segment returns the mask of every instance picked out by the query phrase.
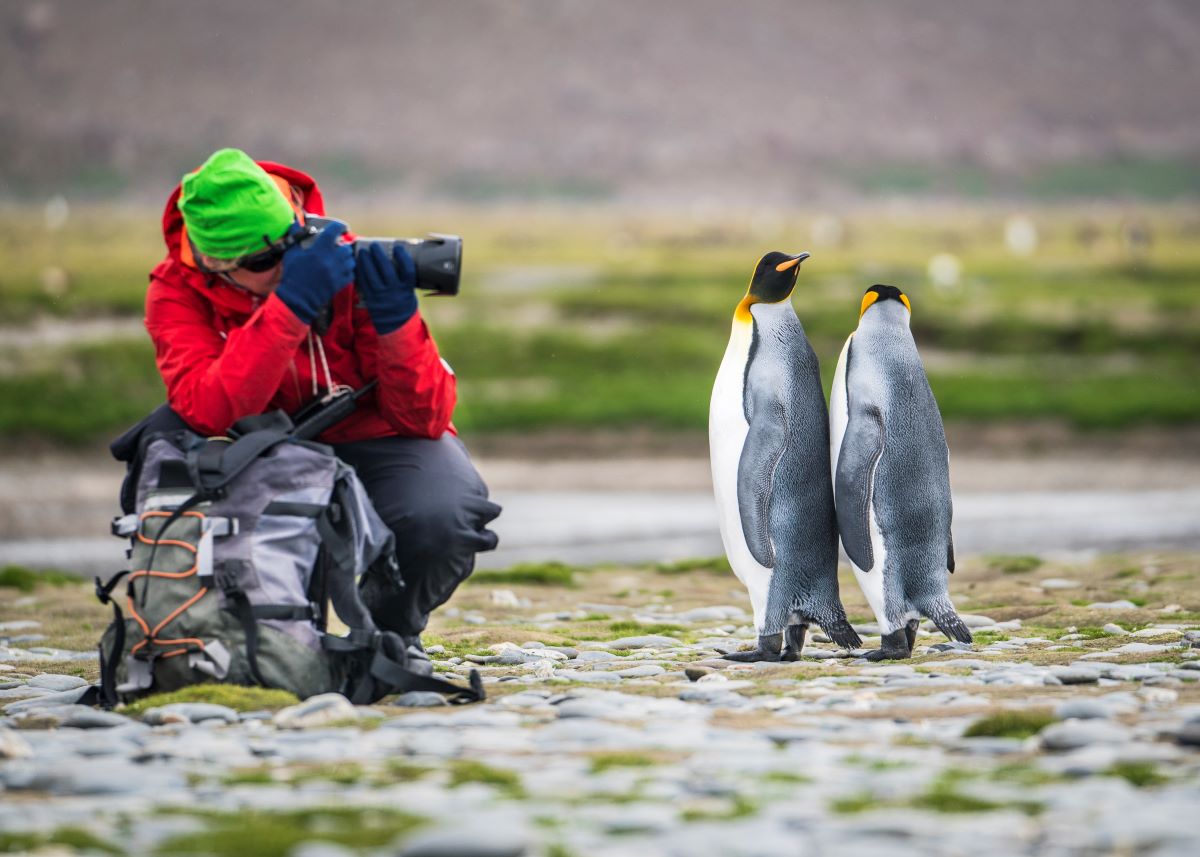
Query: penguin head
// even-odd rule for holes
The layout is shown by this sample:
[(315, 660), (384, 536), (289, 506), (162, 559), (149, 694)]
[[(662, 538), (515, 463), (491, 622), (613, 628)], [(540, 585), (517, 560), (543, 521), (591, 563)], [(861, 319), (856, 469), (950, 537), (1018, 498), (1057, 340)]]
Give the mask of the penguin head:
[(794, 255), (776, 251), (772, 251), (763, 256), (758, 262), (745, 297), (738, 306), (737, 317), (747, 321), (750, 319), (749, 306), (758, 303), (778, 304), (788, 300), (795, 286), (801, 263), (809, 257), (810, 253), (804, 252)]
[(907, 296), (900, 289), (889, 285), (877, 284), (870, 287), (865, 294), (862, 301), (860, 311), (860, 320), (871, 306), (884, 301), (893, 300), (903, 304), (911, 316), (911, 305)]

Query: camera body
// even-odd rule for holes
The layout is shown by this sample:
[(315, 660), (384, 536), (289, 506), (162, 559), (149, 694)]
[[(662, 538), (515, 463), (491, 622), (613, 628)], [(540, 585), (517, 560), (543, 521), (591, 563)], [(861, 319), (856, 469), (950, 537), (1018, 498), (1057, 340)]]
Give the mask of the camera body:
[[(413, 260), (416, 271), (416, 288), (423, 290), (428, 294), (452, 296), (458, 294), (461, 273), (462, 241), (460, 236), (448, 234), (431, 233), (425, 238), (387, 238), (367, 237), (354, 239), (352, 246), (356, 261), (360, 251), (372, 245), (382, 245), (390, 258), (396, 244), (403, 244)], [(332, 221), (327, 218), (307, 214), (304, 226), (310, 235), (315, 235)]]

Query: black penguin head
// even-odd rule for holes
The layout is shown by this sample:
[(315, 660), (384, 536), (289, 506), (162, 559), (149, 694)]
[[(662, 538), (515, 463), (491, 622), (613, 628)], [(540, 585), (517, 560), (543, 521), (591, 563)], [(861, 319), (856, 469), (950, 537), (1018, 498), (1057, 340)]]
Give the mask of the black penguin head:
[(903, 304), (911, 314), (911, 305), (906, 295), (896, 287), (888, 285), (877, 284), (870, 287), (865, 293), (860, 310), (860, 320), (870, 306), (876, 303), (887, 300), (895, 300)]
[(763, 256), (758, 262), (745, 297), (738, 307), (738, 316), (745, 314), (745, 320), (749, 319), (749, 306), (756, 303), (781, 303), (789, 298), (794, 288), (801, 264), (810, 254), (806, 252), (794, 255), (773, 251)]

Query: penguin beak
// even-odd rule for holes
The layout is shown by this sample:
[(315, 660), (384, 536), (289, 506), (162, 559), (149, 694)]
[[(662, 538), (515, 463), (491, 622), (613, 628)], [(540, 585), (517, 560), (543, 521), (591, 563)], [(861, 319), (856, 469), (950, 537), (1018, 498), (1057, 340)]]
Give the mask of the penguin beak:
[(782, 273), (797, 266), (811, 256), (808, 252), (803, 252), (799, 254), (791, 257), (787, 260), (776, 265), (775, 271)]

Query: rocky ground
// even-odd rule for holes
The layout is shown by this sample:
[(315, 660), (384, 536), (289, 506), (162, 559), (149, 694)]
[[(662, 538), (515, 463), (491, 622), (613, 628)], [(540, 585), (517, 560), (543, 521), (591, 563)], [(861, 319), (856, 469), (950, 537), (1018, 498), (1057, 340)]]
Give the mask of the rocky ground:
[[(890, 855), (1193, 855), (1200, 846), (1200, 687), (1200, 596), (1195, 555), (1105, 556), (1068, 565), (1026, 557), (968, 557), (952, 581), (952, 593), (977, 637), (970, 647), (923, 629), (912, 660), (874, 665), (815, 636), (797, 664), (738, 664), (719, 657), (752, 642), (747, 599), (717, 561), (653, 567), (574, 569), (552, 565), (478, 574), (437, 617), (425, 641), (440, 673), (461, 680), (478, 668), (490, 693), (487, 703), (459, 708), (419, 693), (358, 709), (337, 696), (300, 703), (276, 693), (217, 688), (106, 713), (72, 703), (96, 667), (91, 647), (108, 617), (81, 585), (0, 591), (0, 851), (55, 853), (322, 855), (605, 855), (744, 855), (882, 853)], [(849, 613), (863, 635), (871, 635), (864, 602), (849, 577), (842, 589)]]

